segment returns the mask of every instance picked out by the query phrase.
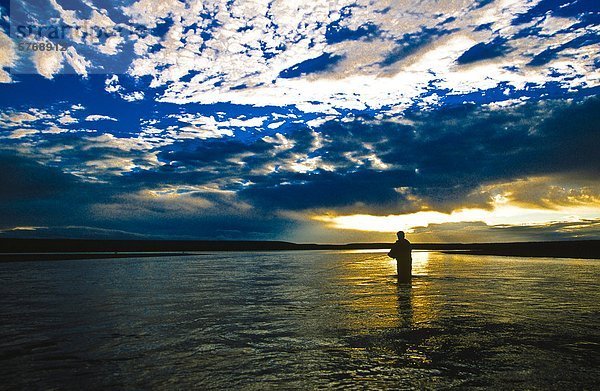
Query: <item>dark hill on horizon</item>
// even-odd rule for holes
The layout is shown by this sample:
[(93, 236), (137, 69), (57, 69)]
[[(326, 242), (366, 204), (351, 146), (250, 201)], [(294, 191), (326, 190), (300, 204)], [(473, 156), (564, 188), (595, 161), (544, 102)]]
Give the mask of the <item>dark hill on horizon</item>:
[[(392, 243), (309, 244), (296, 243), (281, 241), (219, 241), (197, 240), (103, 240), (81, 239), (22, 239), (0, 238), (0, 261), (59, 259), (73, 259), (119, 257), (172, 255), (184, 255), (188, 253), (223, 251), (275, 251), (320, 250), (381, 249), (390, 248)], [(571, 241), (492, 243), (413, 243), (413, 250), (430, 250), (465, 254), (540, 257), (555, 257), (600, 259), (600, 240), (577, 240)]]

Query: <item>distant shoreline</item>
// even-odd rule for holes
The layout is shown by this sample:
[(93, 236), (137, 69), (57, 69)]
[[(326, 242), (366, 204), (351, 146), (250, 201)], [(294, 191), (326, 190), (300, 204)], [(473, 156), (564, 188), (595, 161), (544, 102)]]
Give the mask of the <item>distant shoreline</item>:
[[(0, 242), (0, 262), (118, 258), (177, 256), (196, 255), (201, 252), (276, 251), (337, 250), (372, 249), (388, 249), (393, 243), (310, 244), (302, 244), (279, 241), (180, 241), (140, 240), (101, 240), (67, 239), (12, 239), (2, 238)], [(574, 241), (526, 242), (500, 243), (413, 243), (413, 250), (426, 250), (457, 254), (511, 256), (600, 259), (600, 240), (580, 240)]]
[(0, 263), (13, 262), (57, 261), (76, 260), (110, 259), (121, 258), (165, 257), (167, 256), (171, 257), (178, 256), (201, 255), (197, 253), (167, 252), (147, 252), (137, 253), (125, 252), (121, 253), (109, 252), (79, 253), (66, 252), (62, 253), (54, 252), (56, 253), (0, 253)]

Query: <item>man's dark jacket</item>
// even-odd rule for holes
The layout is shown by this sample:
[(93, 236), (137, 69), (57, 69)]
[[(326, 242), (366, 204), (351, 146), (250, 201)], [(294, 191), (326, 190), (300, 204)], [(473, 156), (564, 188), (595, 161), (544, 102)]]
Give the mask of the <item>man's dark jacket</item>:
[(397, 264), (398, 276), (399, 279), (407, 280), (411, 278), (412, 270), (412, 258), (411, 253), (412, 247), (409, 241), (405, 239), (400, 239), (393, 244), (388, 256), (397, 260)]

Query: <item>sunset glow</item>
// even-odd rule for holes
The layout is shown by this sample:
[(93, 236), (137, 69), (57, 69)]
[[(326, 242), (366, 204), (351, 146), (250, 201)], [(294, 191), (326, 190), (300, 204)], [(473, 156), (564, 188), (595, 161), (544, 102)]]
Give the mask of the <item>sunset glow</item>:
[(443, 213), (432, 211), (423, 211), (409, 214), (380, 216), (368, 215), (314, 216), (315, 220), (325, 222), (332, 228), (374, 232), (386, 232), (393, 233), (399, 230), (410, 232), (417, 227), (426, 227), (433, 224), (458, 223), (465, 222), (482, 222), (490, 226), (527, 226), (544, 225), (559, 222), (580, 222), (600, 218), (600, 206), (592, 207), (582, 207), (566, 208), (559, 210), (537, 209), (529, 209), (516, 206), (500, 206), (492, 210), (476, 209), (463, 209), (447, 213)]

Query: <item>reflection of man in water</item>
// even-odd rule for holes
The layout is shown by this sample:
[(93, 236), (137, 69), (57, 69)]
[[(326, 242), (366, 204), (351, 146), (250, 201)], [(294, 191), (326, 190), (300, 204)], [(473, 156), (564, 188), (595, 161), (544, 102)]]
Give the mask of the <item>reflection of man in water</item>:
[(388, 256), (397, 260), (397, 264), (398, 280), (401, 282), (410, 282), (412, 274), (412, 268), (411, 245), (409, 241), (405, 238), (405, 234), (402, 230), (397, 233), (398, 240), (393, 244)]

